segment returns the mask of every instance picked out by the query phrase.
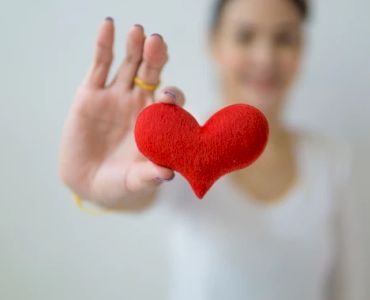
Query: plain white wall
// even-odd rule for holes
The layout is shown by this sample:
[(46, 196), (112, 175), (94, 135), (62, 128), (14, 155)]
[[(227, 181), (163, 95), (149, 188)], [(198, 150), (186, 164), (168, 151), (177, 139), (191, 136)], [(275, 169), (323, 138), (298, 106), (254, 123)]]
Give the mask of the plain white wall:
[[(134, 23), (143, 23), (148, 34), (159, 31), (169, 44), (170, 59), (162, 75), (163, 85), (176, 85), (183, 89), (187, 97), (186, 108), (199, 118), (205, 110), (213, 109), (217, 92), (216, 80), (206, 52), (205, 35), (211, 1), (162, 0), (158, 1), (129, 0), (83, 1), (43, 1), (11, 1), (1, 4), (0, 91), (1, 106), (0, 115), (1, 133), (0, 244), (0, 299), (7, 299), (149, 299), (164, 299), (166, 288), (168, 267), (164, 236), (166, 221), (154, 215), (118, 215), (95, 217), (80, 212), (73, 204), (70, 192), (62, 185), (57, 175), (57, 159), (61, 129), (75, 90), (85, 73), (90, 63), (97, 28), (106, 16), (114, 16), (117, 27), (115, 71), (123, 54), (126, 30)], [(370, 59), (370, 1), (326, 0), (315, 2), (312, 23), (309, 28), (310, 41), (302, 74), (293, 92), (287, 114), (289, 121), (347, 138), (352, 142), (355, 154), (354, 186), (357, 192), (356, 204), (359, 218), (363, 226), (361, 232), (364, 250), (362, 279), (370, 284), (370, 220), (370, 195), (368, 171), (370, 167)]]

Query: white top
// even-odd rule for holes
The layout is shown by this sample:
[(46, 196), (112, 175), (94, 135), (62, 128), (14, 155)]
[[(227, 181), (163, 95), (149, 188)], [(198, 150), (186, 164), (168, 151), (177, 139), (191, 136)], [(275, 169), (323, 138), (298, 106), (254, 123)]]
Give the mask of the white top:
[[(334, 275), (350, 275), (348, 267), (350, 252), (349, 247), (339, 247), (335, 244), (341, 240), (336, 237), (344, 237), (345, 243), (351, 231), (346, 227), (338, 227), (337, 220), (342, 224), (346, 224), (348, 210), (343, 208), (350, 199), (346, 183), (350, 175), (351, 152), (347, 143), (316, 133), (305, 130), (296, 130), (299, 138), (295, 150), (300, 175), (298, 182), (286, 195), (284, 199), (272, 204), (265, 204), (239, 191), (227, 174), (220, 178), (200, 201), (196, 196), (188, 183), (181, 174), (176, 172), (175, 178), (169, 182), (164, 182), (160, 188), (158, 199), (152, 208), (169, 217), (169, 233), (171, 268), (172, 272), (169, 285), (169, 300), (247, 300), (312, 300), (335, 299), (332, 294), (329, 298), (325, 293), (339, 292), (341, 297), (335, 296), (336, 300), (347, 299), (350, 282), (349, 278), (344, 278), (334, 287), (329, 288), (328, 284)], [(346, 264), (345, 271), (332, 272), (332, 268), (342, 262)]]

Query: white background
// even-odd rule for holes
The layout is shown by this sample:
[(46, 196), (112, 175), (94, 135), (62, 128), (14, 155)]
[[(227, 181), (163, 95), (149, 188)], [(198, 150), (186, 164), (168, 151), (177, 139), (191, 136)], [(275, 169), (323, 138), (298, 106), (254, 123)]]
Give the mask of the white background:
[[(217, 81), (206, 52), (205, 31), (210, 12), (210, 1), (161, 0), (155, 1), (131, 0), (79, 1), (73, 0), (43, 1), (2, 1), (0, 12), (0, 99), (1, 103), (0, 116), (0, 167), (0, 299), (150, 299), (163, 299), (166, 291), (168, 265), (163, 235), (166, 225), (160, 218), (148, 214), (137, 216), (133, 214), (96, 217), (84, 214), (73, 205), (70, 192), (61, 183), (57, 175), (57, 163), (61, 129), (75, 90), (85, 73), (90, 63), (97, 28), (106, 16), (114, 16), (117, 27), (115, 71), (123, 54), (126, 30), (135, 23), (144, 24), (147, 33), (160, 32), (169, 44), (170, 59), (162, 76), (163, 85), (175, 85), (183, 89), (187, 97), (186, 108), (198, 118), (204, 110), (213, 109), (217, 96)], [(353, 184), (356, 194), (357, 216), (363, 226), (360, 233), (364, 255), (362, 280), (370, 284), (370, 192), (368, 171), (370, 167), (370, 61), (370, 2), (366, 0), (326, 0), (314, 5), (313, 17), (309, 29), (309, 44), (302, 74), (292, 94), (287, 111), (288, 121), (346, 138), (352, 143), (355, 155)], [(366, 298), (370, 298), (370, 289)]]

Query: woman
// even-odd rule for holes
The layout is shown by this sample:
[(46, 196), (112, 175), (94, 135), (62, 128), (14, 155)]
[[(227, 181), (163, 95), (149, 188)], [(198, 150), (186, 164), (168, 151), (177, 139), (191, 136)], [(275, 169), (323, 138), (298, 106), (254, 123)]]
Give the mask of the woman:
[[(348, 252), (341, 253), (337, 237), (346, 237), (343, 230), (339, 231), (337, 224), (341, 224), (346, 184), (349, 174), (349, 147), (320, 134), (288, 127), (282, 120), (282, 112), (288, 92), (298, 73), (304, 44), (304, 25), (308, 12), (308, 2), (296, 0), (223, 0), (216, 3), (209, 39), (210, 50), (219, 71), (223, 105), (241, 102), (252, 104), (262, 110), (268, 119), (270, 127), (269, 141), (263, 154), (250, 167), (230, 173), (220, 178), (201, 201), (197, 200), (183, 176), (176, 176), (173, 170), (154, 164), (143, 156), (136, 147), (133, 132), (136, 116), (143, 107), (152, 103), (156, 86), (160, 79), (161, 72), (168, 59), (167, 44), (158, 33), (146, 37), (142, 26), (136, 24), (128, 31), (126, 55), (114, 79), (108, 83), (107, 78), (113, 60), (114, 21), (108, 17), (100, 28), (97, 39), (94, 60), (88, 73), (78, 89), (64, 128), (60, 152), (60, 176), (68, 187), (83, 198), (101, 206), (126, 212), (143, 211), (152, 206), (164, 209), (173, 216), (172, 255), (171, 299), (235, 299), (253, 299), (316, 300), (345, 298), (346, 281), (341, 281), (347, 268), (338, 267), (347, 262)], [(177, 87), (165, 87), (154, 101), (185, 105), (185, 96)]]

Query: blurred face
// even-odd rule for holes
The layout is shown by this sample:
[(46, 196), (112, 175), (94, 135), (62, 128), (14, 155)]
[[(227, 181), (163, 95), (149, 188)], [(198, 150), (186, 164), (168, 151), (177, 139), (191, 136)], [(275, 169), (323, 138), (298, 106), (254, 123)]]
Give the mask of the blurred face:
[(232, 0), (225, 6), (221, 16), (218, 29), (211, 41), (212, 53), (220, 72), (224, 91), (228, 104), (239, 102), (244, 102), (255, 106), (262, 110), (266, 115), (278, 114), (282, 106), (284, 97), (296, 76), (300, 60), (303, 41), (302, 18), (297, 8), (288, 0)]

